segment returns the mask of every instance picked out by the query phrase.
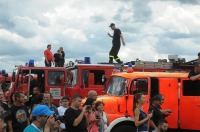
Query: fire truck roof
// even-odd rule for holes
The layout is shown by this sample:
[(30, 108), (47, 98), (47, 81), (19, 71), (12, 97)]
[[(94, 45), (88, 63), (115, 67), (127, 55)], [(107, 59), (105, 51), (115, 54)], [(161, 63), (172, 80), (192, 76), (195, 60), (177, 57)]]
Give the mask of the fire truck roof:
[(135, 72), (131, 73), (121, 72), (122, 73), (117, 73), (113, 75), (116, 76), (120, 76), (126, 78), (141, 77), (161, 77), (165, 78), (163, 77), (172, 78), (187, 78), (188, 74), (189, 73), (177, 73), (161, 72)]

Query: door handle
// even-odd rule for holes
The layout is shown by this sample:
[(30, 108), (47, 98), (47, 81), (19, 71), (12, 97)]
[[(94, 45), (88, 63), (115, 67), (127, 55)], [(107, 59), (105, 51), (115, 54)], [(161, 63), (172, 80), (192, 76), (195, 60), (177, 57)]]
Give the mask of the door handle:
[(200, 106), (200, 104), (197, 104), (197, 106)]

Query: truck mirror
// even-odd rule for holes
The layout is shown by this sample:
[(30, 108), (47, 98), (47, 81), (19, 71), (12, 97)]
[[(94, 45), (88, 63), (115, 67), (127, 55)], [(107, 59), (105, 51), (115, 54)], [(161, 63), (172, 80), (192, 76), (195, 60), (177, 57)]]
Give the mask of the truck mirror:
[(102, 78), (102, 83), (105, 84), (106, 84), (107, 80), (107, 76), (105, 75), (103, 75)]
[(15, 74), (16, 74), (13, 70), (12, 77), (12, 82), (16, 81), (15, 80)]

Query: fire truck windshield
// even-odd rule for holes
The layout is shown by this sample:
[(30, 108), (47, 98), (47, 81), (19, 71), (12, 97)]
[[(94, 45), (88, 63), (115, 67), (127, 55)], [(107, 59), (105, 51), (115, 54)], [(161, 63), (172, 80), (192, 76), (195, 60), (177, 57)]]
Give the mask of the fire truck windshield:
[(48, 85), (54, 85), (55, 86), (62, 85), (62, 83), (64, 80), (64, 72), (58, 71), (49, 71), (48, 74)]
[(114, 76), (116, 77), (112, 77), (109, 81), (107, 88), (108, 90), (107, 89), (107, 94), (112, 94), (113, 95), (120, 96), (124, 95), (124, 93), (126, 86), (126, 82), (127, 82), (125, 78)]

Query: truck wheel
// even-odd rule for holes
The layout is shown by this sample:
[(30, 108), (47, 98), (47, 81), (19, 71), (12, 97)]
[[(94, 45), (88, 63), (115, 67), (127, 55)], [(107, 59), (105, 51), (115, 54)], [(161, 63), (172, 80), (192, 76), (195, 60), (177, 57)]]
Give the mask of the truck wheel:
[(136, 130), (135, 126), (125, 125), (121, 126), (120, 126), (111, 131), (112, 132), (136, 132)]

